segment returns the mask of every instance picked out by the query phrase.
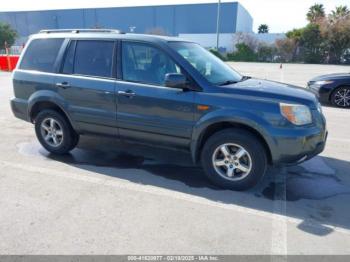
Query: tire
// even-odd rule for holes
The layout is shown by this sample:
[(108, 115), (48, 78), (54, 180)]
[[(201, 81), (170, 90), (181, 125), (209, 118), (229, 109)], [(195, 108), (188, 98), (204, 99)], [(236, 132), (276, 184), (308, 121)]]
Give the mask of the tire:
[[(247, 130), (235, 128), (232, 128), (217, 132), (206, 141), (201, 154), (201, 162), (207, 177), (215, 184), (222, 188), (240, 191), (254, 187), (262, 178), (266, 172), (267, 164), (267, 158), (265, 149), (259, 139)], [(223, 145), (226, 145), (226, 150), (221, 150)], [(217, 164), (218, 165), (214, 165), (214, 159)], [(230, 158), (224, 156), (226, 155)]]
[[(331, 96), (331, 98), (330, 100), (332, 105), (338, 107), (345, 108), (349, 108), (350, 106), (350, 87), (338, 87), (338, 88), (334, 90)], [(343, 97), (344, 97), (344, 99), (340, 99)]]
[(79, 135), (75, 132), (66, 118), (56, 111), (52, 110), (44, 110), (39, 113), (35, 119), (35, 129), (36, 135), (40, 143), (45, 149), (54, 154), (58, 154), (60, 155), (65, 154), (75, 148), (79, 141)]

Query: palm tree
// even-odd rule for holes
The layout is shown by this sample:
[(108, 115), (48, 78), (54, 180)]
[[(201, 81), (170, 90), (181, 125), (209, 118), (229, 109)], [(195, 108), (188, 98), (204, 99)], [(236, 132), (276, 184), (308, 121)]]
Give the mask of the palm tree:
[(307, 15), (307, 20), (311, 23), (316, 23), (320, 21), (321, 19), (325, 18), (325, 10), (323, 4), (314, 4), (314, 5), (310, 7), (308, 12)]
[(291, 43), (294, 43), (294, 47), (292, 55), (292, 60), (295, 61), (298, 55), (299, 51), (299, 47), (301, 40), (303, 32), (304, 29), (302, 28), (300, 29), (294, 29), (286, 33), (287, 38), (291, 40)]
[(331, 12), (330, 17), (332, 20), (336, 20), (341, 19), (349, 15), (350, 15), (350, 11), (347, 6), (344, 6), (340, 5), (342, 6), (337, 6), (336, 9)]
[(267, 24), (261, 24), (258, 28), (258, 33), (260, 34), (269, 33), (269, 28)]

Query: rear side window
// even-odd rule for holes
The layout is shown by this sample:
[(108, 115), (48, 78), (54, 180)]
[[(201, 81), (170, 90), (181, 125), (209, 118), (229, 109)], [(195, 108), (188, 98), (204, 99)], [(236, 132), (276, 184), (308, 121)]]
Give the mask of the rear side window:
[[(75, 53), (75, 58), (73, 68), (72, 70), (73, 74), (102, 77), (111, 77), (112, 75), (114, 45), (114, 41), (98, 41), (82, 40), (76, 42)], [(72, 50), (72, 44), (71, 47), (68, 51), (66, 59), (71, 59), (73, 53)], [(69, 60), (64, 66), (64, 71), (69, 69)]]
[(63, 39), (36, 39), (31, 42), (26, 51), (23, 57), (21, 62), (20, 69), (31, 70), (35, 70), (45, 72), (54, 72), (54, 68), (55, 62), (61, 46), (63, 42)]

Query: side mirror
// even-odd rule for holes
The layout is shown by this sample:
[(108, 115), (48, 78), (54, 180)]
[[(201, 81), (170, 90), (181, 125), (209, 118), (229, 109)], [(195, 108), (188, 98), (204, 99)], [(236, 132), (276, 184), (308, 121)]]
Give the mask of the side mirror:
[(188, 83), (187, 79), (183, 74), (173, 73), (169, 73), (165, 75), (165, 86), (168, 87), (175, 88), (184, 89), (188, 88)]

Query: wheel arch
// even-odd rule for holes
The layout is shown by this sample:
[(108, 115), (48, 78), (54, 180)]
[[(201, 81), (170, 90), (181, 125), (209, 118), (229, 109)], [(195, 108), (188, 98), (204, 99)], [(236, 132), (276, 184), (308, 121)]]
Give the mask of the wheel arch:
[(34, 122), (36, 117), (39, 113), (41, 111), (47, 109), (53, 110), (59, 113), (64, 117), (74, 130), (77, 130), (77, 127), (75, 123), (71, 118), (67, 112), (65, 104), (63, 98), (62, 98), (56, 93), (48, 91), (47, 91), (35, 93), (30, 97), (29, 102), (28, 113), (29, 119), (33, 124)]
[(195, 163), (197, 163), (200, 157), (200, 154), (206, 141), (212, 136), (216, 133), (225, 129), (234, 128), (244, 130), (250, 133), (256, 137), (261, 143), (265, 150), (268, 162), (268, 163), (272, 164), (273, 160), (271, 148), (267, 140), (263, 134), (251, 125), (237, 121), (218, 121), (207, 126), (203, 129), (195, 143), (195, 145), (191, 145), (192, 157)]

